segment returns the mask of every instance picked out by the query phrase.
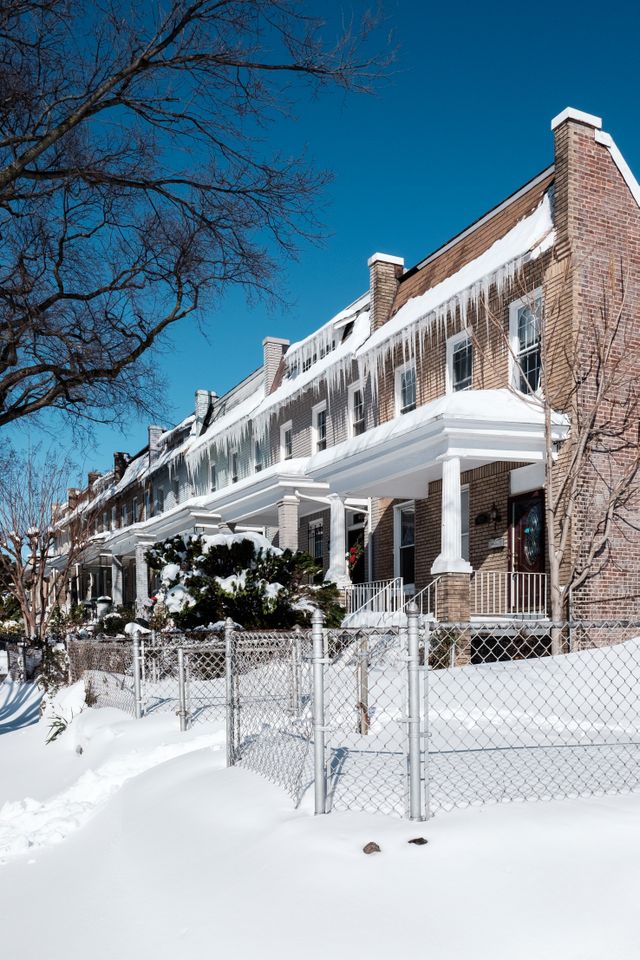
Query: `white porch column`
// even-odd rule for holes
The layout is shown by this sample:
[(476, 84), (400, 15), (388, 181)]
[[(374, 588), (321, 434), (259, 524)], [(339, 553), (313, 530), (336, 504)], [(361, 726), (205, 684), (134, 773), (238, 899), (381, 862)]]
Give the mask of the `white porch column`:
[(441, 551), (431, 567), (431, 574), (454, 573), (472, 573), (472, 566), (461, 557), (461, 505), (460, 460), (457, 456), (443, 460), (441, 523)]
[(299, 507), (299, 499), (294, 495), (286, 495), (278, 504), (278, 516), (279, 538), (278, 540), (280, 549), (288, 549), (295, 553), (298, 549)]
[(137, 616), (148, 616), (148, 611), (147, 606), (149, 598), (148, 583), (148, 567), (145, 557), (145, 553), (149, 545), (146, 543), (137, 543), (135, 549), (135, 607)]
[(345, 589), (351, 583), (347, 567), (346, 524), (344, 498), (336, 494), (330, 494), (328, 498), (330, 502), (330, 563), (324, 579), (335, 582), (339, 589)]
[(123, 600), (123, 574), (121, 558), (112, 555), (111, 566), (111, 595), (113, 607), (122, 606)]

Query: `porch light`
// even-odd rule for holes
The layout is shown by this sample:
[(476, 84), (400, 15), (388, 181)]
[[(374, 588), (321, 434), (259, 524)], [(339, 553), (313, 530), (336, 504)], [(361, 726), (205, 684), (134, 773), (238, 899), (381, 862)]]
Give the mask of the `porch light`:
[(496, 506), (495, 502), (493, 502), (490, 510), (489, 517), (494, 525), (494, 530), (496, 529), (497, 523), (501, 521), (501, 515)]

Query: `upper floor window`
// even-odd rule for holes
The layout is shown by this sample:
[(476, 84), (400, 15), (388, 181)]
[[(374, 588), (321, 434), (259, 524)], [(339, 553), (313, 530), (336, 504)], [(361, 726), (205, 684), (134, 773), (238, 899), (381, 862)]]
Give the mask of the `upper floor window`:
[(164, 510), (164, 491), (162, 488), (158, 488), (156, 492), (155, 513), (162, 513)]
[(117, 529), (117, 509), (115, 505), (111, 509), (111, 529)]
[(133, 497), (132, 504), (132, 522), (135, 523), (140, 520), (139, 512), (138, 499)]
[(238, 482), (239, 476), (239, 459), (237, 451), (232, 451), (230, 457), (230, 462), (231, 482), (234, 483)]
[(124, 527), (128, 526), (129, 523), (128, 506), (125, 502), (121, 506), (121, 526)]
[(178, 504), (180, 500), (180, 485), (178, 476), (172, 479), (172, 489), (174, 504)]
[(466, 330), (450, 338), (447, 342), (447, 392), (455, 392), (470, 389), (472, 385), (473, 348), (471, 336)]
[(292, 459), (293, 455), (293, 435), (292, 422), (290, 421), (287, 423), (282, 425), (280, 429), (280, 454), (281, 460), (285, 460)]
[(254, 451), (255, 455), (254, 464), (255, 472), (260, 472), (263, 468), (263, 457), (261, 445), (257, 440), (256, 442)]
[(366, 427), (365, 420), (364, 392), (359, 382), (350, 388), (349, 398), (350, 431), (352, 436), (358, 436), (365, 432)]
[(536, 290), (530, 295), (510, 304), (510, 340), (512, 359), (512, 385), (521, 391), (527, 393), (535, 393), (540, 385), (541, 359), (541, 335), (542, 299), (540, 290)]
[(312, 416), (312, 425), (313, 447), (314, 452), (319, 452), (325, 450), (327, 446), (327, 408), (326, 401), (313, 407)]
[(416, 405), (416, 368), (415, 363), (413, 361), (399, 368), (396, 372), (395, 379), (396, 411), (399, 414), (404, 414), (415, 409)]
[(217, 489), (217, 468), (215, 463), (210, 464), (210, 488), (211, 492), (215, 492)]
[(109, 528), (109, 524), (108, 515), (107, 511), (104, 511), (102, 517), (102, 530), (106, 532)]
[(144, 494), (144, 516), (146, 520), (152, 516), (152, 503), (150, 493), (147, 489)]

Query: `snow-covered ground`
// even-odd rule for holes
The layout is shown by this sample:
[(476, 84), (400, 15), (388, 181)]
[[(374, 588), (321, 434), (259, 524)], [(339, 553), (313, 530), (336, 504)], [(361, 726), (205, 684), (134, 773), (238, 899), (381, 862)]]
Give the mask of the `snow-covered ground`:
[[(3, 956), (10, 960), (101, 960), (206, 956), (280, 958), (467, 958), (516, 960), (636, 960), (640, 952), (640, 932), (635, 917), (640, 868), (640, 796), (497, 806), (447, 813), (421, 825), (370, 814), (341, 813), (315, 818), (307, 806), (294, 810), (285, 792), (244, 769), (225, 769), (222, 725), (203, 725), (181, 736), (172, 716), (157, 714), (137, 722), (115, 709), (84, 711), (58, 740), (46, 746), (47, 723), (30, 724), (37, 712), (37, 690), (0, 685), (0, 916)], [(361, 848), (373, 839), (383, 852), (365, 857)], [(428, 845), (408, 844), (415, 836), (426, 836)]]

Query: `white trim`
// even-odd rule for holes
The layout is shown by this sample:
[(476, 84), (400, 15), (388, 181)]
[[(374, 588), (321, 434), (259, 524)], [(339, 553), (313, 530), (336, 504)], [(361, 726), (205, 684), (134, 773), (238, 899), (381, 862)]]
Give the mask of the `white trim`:
[[(323, 400), (312, 407), (311, 428), (311, 443), (312, 453), (321, 452), (319, 448), (318, 421), (319, 414), (324, 411), (327, 415), (327, 400)], [(325, 445), (323, 449), (326, 449), (328, 445), (328, 417), (325, 417)]]
[[(229, 475), (229, 484), (234, 484), (238, 482), (240, 478), (240, 468), (239, 451), (236, 447), (229, 450), (229, 459), (228, 463)], [(234, 458), (236, 458), (235, 468), (235, 474), (234, 471)]]
[[(538, 287), (528, 294), (509, 303), (509, 383), (513, 389), (526, 396), (525, 392), (519, 389), (521, 370), (517, 361), (520, 351), (520, 346), (518, 330), (518, 313), (524, 307), (530, 307), (539, 300), (542, 305), (543, 297), (542, 287)], [(536, 396), (540, 395), (540, 386), (535, 393)]]
[[(293, 429), (292, 420), (290, 420), (280, 426), (280, 461), (284, 462), (285, 461), (293, 458)], [(292, 434), (292, 456), (288, 458), (285, 454), (285, 434), (290, 430)]]
[(465, 329), (449, 337), (446, 342), (446, 372), (445, 376), (446, 382), (446, 393), (449, 394), (460, 391), (454, 391), (453, 376), (453, 355), (455, 347), (462, 342), (469, 341), (472, 349), (472, 381), (470, 385), (464, 389), (471, 389), (473, 384), (473, 340), (471, 330)]
[(563, 123), (568, 120), (573, 120), (592, 127), (598, 130), (602, 128), (602, 118), (571, 107), (566, 107), (563, 111), (554, 117), (551, 122), (551, 130), (554, 130)]
[(628, 165), (614, 141), (610, 135), (602, 131), (596, 130), (594, 136), (596, 141), (609, 149), (612, 159), (620, 172), (628, 187), (636, 203), (640, 206), (640, 185)]
[[(416, 548), (415, 525), (415, 500), (408, 500), (394, 504), (393, 523), (393, 549), (394, 577), (397, 578), (401, 576), (400, 553), (400, 544), (401, 524), (400, 519), (402, 510), (409, 508), (413, 508), (414, 520), (414, 575), (415, 578), (415, 552)], [(404, 583), (405, 592), (411, 594), (415, 592), (415, 579), (413, 584)]]
[[(409, 412), (417, 406), (417, 371), (415, 359), (411, 359), (395, 369), (394, 378), (395, 415), (399, 416), (405, 413)], [(413, 407), (402, 410), (402, 400), (401, 381), (402, 375), (413, 368), (415, 379), (415, 399)]]
[(544, 487), (545, 477), (545, 467), (543, 462), (525, 465), (521, 467), (515, 468), (510, 471), (510, 495), (515, 496), (526, 493), (535, 491)]
[(354, 415), (355, 411), (354, 399), (356, 391), (360, 391), (362, 395), (365, 430), (366, 432), (366, 412), (364, 388), (361, 380), (358, 380), (348, 386), (347, 410), (348, 408), (348, 436), (353, 437), (361, 435), (355, 433), (355, 419)]
[(368, 258), (368, 266), (370, 267), (378, 262), (382, 262), (400, 266), (404, 266), (405, 261), (403, 257), (396, 256), (380, 252), (376, 252)]

